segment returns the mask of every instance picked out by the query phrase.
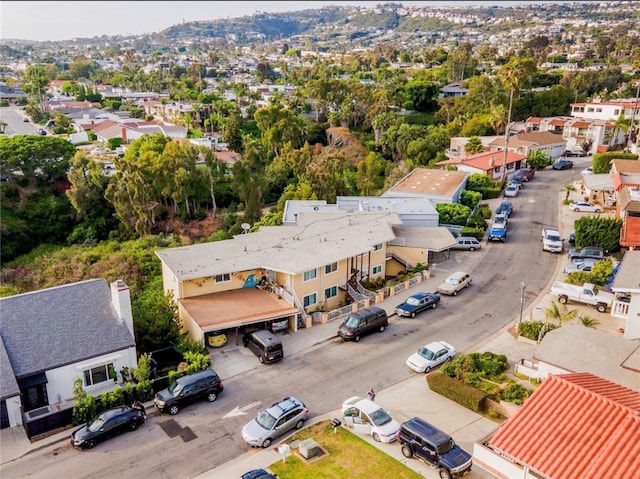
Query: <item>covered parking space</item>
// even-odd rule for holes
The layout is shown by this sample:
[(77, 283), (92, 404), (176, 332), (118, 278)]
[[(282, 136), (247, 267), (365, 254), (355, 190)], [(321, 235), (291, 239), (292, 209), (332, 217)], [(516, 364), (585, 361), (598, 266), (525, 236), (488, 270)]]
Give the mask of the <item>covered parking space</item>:
[(197, 341), (205, 342), (205, 336), (210, 333), (222, 330), (234, 330), (236, 338), (236, 345), (239, 344), (239, 332), (240, 328), (273, 320), (288, 318), (290, 329), (296, 332), (300, 310), (276, 294), (255, 288), (243, 288), (236, 290), (209, 294), (195, 297), (180, 299), (178, 305), (183, 328), (188, 331), (188, 336)]

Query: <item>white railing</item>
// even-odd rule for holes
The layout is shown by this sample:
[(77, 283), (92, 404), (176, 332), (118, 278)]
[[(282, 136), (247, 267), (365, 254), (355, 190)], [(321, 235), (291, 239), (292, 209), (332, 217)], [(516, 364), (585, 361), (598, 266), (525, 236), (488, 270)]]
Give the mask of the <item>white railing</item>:
[(367, 297), (366, 296), (362, 294), (354, 289), (353, 289), (349, 283), (346, 284), (348, 293), (354, 300), (359, 300), (364, 299)]
[(358, 292), (362, 295), (371, 299), (374, 299), (376, 295), (375, 293), (367, 289), (359, 282), (356, 284)]
[(628, 318), (629, 310), (630, 303), (626, 302), (618, 301), (614, 301), (612, 311), (612, 315), (619, 318), (626, 319)]

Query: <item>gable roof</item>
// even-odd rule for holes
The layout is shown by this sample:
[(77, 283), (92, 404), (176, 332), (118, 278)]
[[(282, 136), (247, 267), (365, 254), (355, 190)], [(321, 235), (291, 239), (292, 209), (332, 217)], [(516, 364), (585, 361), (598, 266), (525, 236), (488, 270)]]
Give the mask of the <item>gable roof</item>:
[(0, 308), (2, 312), (2, 321), (0, 325), (0, 333), (17, 380), (26, 376), (135, 346), (134, 340), (125, 323), (120, 320), (111, 301), (111, 291), (104, 279), (94, 279), (18, 295), (0, 299)]
[(640, 393), (631, 390), (588, 373), (576, 373), (561, 375), (551, 375), (545, 380), (512, 418), (505, 422), (489, 442), (491, 448), (526, 465), (534, 471), (554, 479), (590, 479), (602, 477), (628, 478), (630, 471), (640, 471)]
[[(530, 131), (532, 132), (520, 133), (514, 135), (509, 138), (509, 148), (514, 148), (520, 146), (526, 147), (527, 146), (540, 146), (564, 144), (566, 143), (562, 136), (562, 135), (548, 131)], [(504, 147), (505, 143), (505, 137), (498, 137), (489, 144), (492, 146), (500, 146)]]
[[(504, 150), (500, 151), (497, 151), (487, 151), (472, 155), (465, 158), (458, 158), (446, 160), (437, 163), (437, 165), (462, 165), (469, 166), (487, 172), (495, 168), (504, 164)], [(526, 160), (526, 156), (509, 150), (507, 153), (507, 157), (506, 164), (511, 164)]]

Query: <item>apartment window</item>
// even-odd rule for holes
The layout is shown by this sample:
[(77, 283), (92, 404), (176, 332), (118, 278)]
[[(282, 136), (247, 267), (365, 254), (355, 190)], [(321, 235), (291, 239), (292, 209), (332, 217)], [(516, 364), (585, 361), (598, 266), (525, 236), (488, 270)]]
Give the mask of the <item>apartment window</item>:
[(306, 282), (315, 279), (317, 276), (317, 270), (315, 269), (311, 270), (309, 270), (304, 272), (303, 275), (303, 281)]
[(620, 109), (614, 109), (614, 116), (616, 116), (616, 117), (620, 115)]
[(230, 282), (231, 280), (231, 275), (228, 273), (224, 274), (218, 275), (215, 276), (215, 282), (218, 283)]
[(84, 382), (85, 387), (103, 383), (111, 379), (109, 372), (112, 371), (111, 376), (115, 371), (114, 367), (112, 362), (107, 364), (98, 366), (84, 371), (83, 370)]
[(316, 293), (313, 293), (306, 296), (304, 296), (303, 301), (304, 308), (315, 305), (317, 302), (317, 297)]
[(381, 244), (376, 244), (374, 247), (374, 251), (378, 251), (381, 250), (383, 245)]
[(602, 112), (602, 108), (601, 107), (597, 107), (599, 108), (596, 108), (596, 112), (600, 113)]
[(372, 275), (380, 274), (382, 271), (382, 265), (377, 265), (373, 267), (372, 271)]
[(337, 286), (333, 286), (329, 288), (327, 288), (325, 289), (324, 294), (325, 299), (329, 299), (333, 298), (337, 296)]
[(594, 108), (592, 107), (588, 107), (587, 110), (587, 112), (594, 112)]
[(337, 271), (338, 267), (337, 261), (336, 263), (332, 263), (328, 265), (325, 266), (325, 274), (329, 274)]

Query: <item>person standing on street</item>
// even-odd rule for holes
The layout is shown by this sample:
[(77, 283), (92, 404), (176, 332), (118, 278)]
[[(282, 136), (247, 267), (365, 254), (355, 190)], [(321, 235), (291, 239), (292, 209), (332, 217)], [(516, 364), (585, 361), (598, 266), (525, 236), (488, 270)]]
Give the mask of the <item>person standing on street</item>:
[(374, 401), (376, 396), (376, 394), (373, 388), (374, 387), (371, 387), (368, 392), (369, 399), (372, 401)]

